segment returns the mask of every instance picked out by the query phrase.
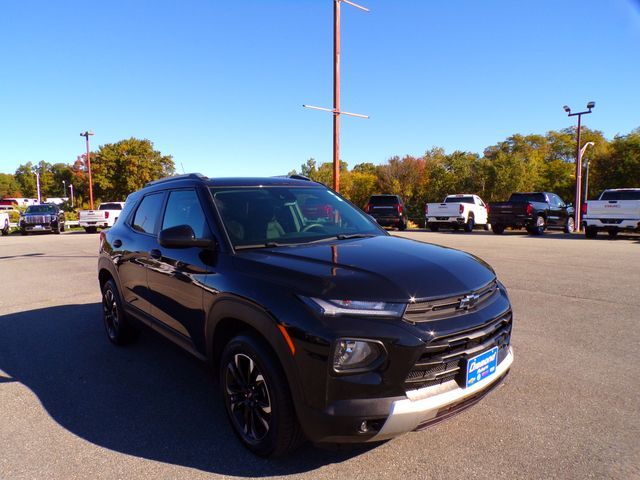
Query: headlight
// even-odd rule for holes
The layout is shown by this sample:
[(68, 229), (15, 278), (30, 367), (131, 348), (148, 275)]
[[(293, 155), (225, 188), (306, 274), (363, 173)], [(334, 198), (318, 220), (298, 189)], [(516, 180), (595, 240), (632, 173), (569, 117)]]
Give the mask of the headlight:
[(378, 341), (359, 339), (342, 338), (337, 340), (334, 348), (333, 363), (333, 367), (336, 372), (340, 373), (349, 371), (353, 373), (370, 370), (380, 363), (378, 360), (383, 358), (385, 351), (383, 345)]
[(402, 303), (393, 303), (365, 301), (342, 299), (336, 299), (326, 300), (309, 297), (300, 297), (306, 304), (312, 307), (324, 315), (328, 316), (351, 315), (361, 316), (400, 317), (404, 314), (406, 304)]

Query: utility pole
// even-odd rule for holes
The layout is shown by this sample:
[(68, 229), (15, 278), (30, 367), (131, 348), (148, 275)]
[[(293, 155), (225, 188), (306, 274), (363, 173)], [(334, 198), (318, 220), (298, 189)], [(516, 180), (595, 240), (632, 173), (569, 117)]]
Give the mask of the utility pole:
[(581, 198), (582, 194), (581, 190), (582, 182), (581, 143), (581, 116), (585, 114), (590, 114), (595, 106), (595, 102), (592, 101), (587, 104), (587, 111), (572, 113), (570, 108), (566, 105), (563, 108), (569, 117), (574, 116), (578, 116), (577, 133), (576, 158), (576, 184), (575, 188), (574, 219), (574, 231), (580, 231), (581, 229), (580, 218), (582, 205)]
[(89, 181), (89, 188), (90, 206), (90, 210), (94, 210), (93, 195), (92, 180), (92, 176), (90, 158), (90, 153), (89, 136), (94, 135), (93, 131), (89, 130), (79, 134), (80, 136), (84, 136), (86, 140), (86, 158), (88, 171)]
[(69, 185), (70, 190), (71, 202), (71, 207), (74, 208), (74, 199), (73, 188), (73, 184), (70, 183), (70, 187)]
[[(584, 197), (585, 203), (588, 199), (588, 188), (589, 166), (589, 160), (587, 159), (585, 167), (586, 172), (585, 173), (585, 178)], [(582, 159), (586, 150), (589, 146), (595, 146), (594, 142), (587, 142), (582, 148), (580, 152), (580, 158)]]
[(40, 180), (40, 175), (38, 171), (37, 170), (37, 166), (35, 172), (36, 177), (37, 189), (37, 196), (38, 204), (42, 204), (41, 199)]
[(340, 100), (340, 52), (341, 48), (340, 41), (341, 32), (340, 11), (342, 2), (369, 13), (368, 9), (349, 0), (334, 0), (334, 25), (333, 36), (334, 41), (333, 62), (333, 108), (331, 109), (303, 104), (303, 107), (313, 109), (325, 111), (333, 113), (333, 189), (338, 193), (340, 189), (340, 115), (345, 115), (363, 118), (370, 118), (365, 115), (341, 111)]

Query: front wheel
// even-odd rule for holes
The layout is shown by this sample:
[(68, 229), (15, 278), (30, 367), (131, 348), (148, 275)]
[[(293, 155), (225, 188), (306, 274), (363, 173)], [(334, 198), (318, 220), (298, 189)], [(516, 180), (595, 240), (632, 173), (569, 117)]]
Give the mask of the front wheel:
[(295, 412), (292, 399), (284, 373), (273, 352), (264, 342), (251, 335), (242, 334), (232, 339), (224, 349), (219, 365), (219, 378), (227, 413), (235, 433), (247, 449), (262, 457), (271, 457), (284, 455), (293, 451), (301, 443), (303, 436)]
[(9, 224), (8, 220), (5, 220), (5, 222), (4, 226), (2, 230), (2, 235), (6, 236), (9, 235)]
[(402, 231), (406, 230), (407, 226), (407, 223), (405, 222), (400, 222), (398, 226), (398, 230), (401, 231)]

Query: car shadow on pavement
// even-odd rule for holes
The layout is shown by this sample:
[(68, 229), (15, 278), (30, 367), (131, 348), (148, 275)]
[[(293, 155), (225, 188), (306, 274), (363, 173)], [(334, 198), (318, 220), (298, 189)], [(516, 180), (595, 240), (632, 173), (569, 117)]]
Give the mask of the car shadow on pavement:
[(341, 462), (367, 451), (376, 446), (358, 447), (335, 451), (318, 448), (308, 444), (285, 459), (265, 460), (252, 455), (236, 439), (228, 423), (221, 398), (210, 369), (204, 364), (157, 335), (143, 329), (136, 343), (126, 347), (117, 347), (109, 343), (103, 330), (100, 303), (79, 305), (64, 305), (9, 314), (0, 316), (0, 369), (13, 381), (20, 382), (32, 391), (52, 418), (70, 432), (92, 443), (125, 454), (226, 475), (259, 477), (307, 472), (327, 464)]

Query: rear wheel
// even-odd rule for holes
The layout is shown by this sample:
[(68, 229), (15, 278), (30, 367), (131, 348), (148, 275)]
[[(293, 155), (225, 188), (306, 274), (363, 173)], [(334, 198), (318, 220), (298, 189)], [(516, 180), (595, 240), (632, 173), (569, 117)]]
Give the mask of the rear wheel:
[(475, 226), (475, 223), (474, 216), (471, 214), (470, 213), (467, 221), (464, 227), (465, 232), (472, 232)]
[(273, 353), (264, 342), (250, 335), (245, 334), (233, 338), (224, 349), (219, 366), (220, 385), (229, 419), (236, 435), (247, 448), (259, 456), (267, 457), (280, 456), (291, 452), (298, 447), (303, 438), (284, 373)]
[(497, 235), (503, 234), (504, 230), (505, 230), (505, 226), (500, 224), (493, 224), (492, 223), (491, 228), (494, 234), (499, 234)]
[(617, 237), (618, 233), (618, 231), (616, 230), (609, 230), (607, 231), (609, 238), (611, 238), (612, 239)]
[(439, 225), (433, 223), (429, 223), (431, 224), (428, 224), (429, 229), (433, 232), (438, 232), (439, 230)]
[(598, 229), (594, 227), (588, 226), (585, 229), (585, 237), (591, 239), (592, 239), (596, 238), (598, 233)]
[(97, 231), (97, 227), (84, 227), (86, 233), (96, 233)]
[(544, 233), (546, 226), (546, 222), (544, 217), (540, 215), (537, 215), (535, 225), (531, 227), (528, 227), (527, 230), (530, 234), (535, 235), (541, 235)]
[(134, 340), (137, 332), (131, 324), (122, 307), (122, 301), (116, 286), (113, 280), (109, 278), (102, 287), (102, 298), (103, 320), (106, 332), (108, 337), (111, 342), (117, 345), (124, 345)]
[(406, 230), (407, 226), (407, 225), (406, 221), (403, 221), (399, 223), (398, 228), (401, 232), (402, 231)]
[(564, 233), (571, 233), (574, 231), (574, 227), (575, 225), (573, 217), (568, 217), (563, 229)]

